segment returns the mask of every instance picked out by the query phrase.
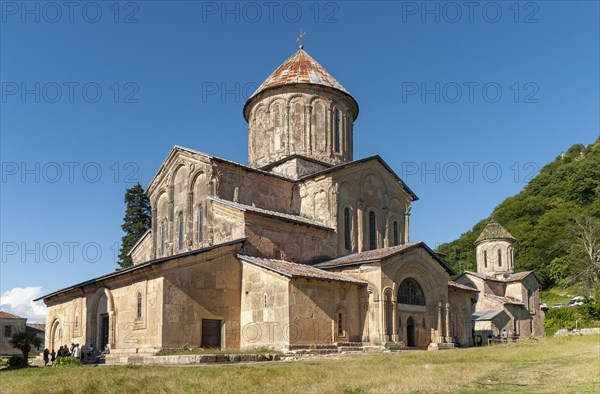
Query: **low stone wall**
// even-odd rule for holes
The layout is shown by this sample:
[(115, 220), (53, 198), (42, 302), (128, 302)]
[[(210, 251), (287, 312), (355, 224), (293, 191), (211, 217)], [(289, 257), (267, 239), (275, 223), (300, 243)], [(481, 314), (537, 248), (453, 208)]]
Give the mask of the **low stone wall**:
[(106, 364), (114, 365), (123, 364), (146, 365), (188, 365), (214, 363), (254, 362), (273, 361), (278, 361), (282, 358), (278, 355), (232, 354), (204, 354), (200, 355), (178, 355), (156, 356), (118, 356), (112, 355), (106, 358)]
[(600, 333), (600, 327), (595, 327), (597, 328), (585, 328), (574, 330), (562, 329), (557, 331), (554, 335), (555, 336), (559, 336), (580, 335), (599, 335)]

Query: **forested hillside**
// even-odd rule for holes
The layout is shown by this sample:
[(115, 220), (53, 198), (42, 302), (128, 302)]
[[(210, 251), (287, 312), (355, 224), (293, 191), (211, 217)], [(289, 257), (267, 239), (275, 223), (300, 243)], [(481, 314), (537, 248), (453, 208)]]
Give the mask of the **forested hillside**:
[(543, 283), (543, 287), (580, 285), (590, 292), (598, 289), (600, 273), (600, 138), (586, 147), (580, 144), (573, 145), (566, 153), (560, 155), (552, 162), (543, 167), (539, 174), (528, 183), (520, 193), (506, 199), (495, 208), (488, 218), (483, 219), (472, 228), (455, 241), (441, 245), (437, 250), (447, 255), (447, 259), (457, 271), (461, 269), (475, 270), (474, 242), (491, 217), (501, 223), (517, 240), (515, 248), (516, 270), (534, 270)]

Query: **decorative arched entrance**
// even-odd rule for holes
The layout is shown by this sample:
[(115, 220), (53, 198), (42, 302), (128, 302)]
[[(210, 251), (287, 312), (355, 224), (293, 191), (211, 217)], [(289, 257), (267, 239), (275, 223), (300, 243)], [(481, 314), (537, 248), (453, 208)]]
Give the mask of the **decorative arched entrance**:
[(408, 317), (406, 325), (407, 337), (407, 346), (411, 347), (415, 347), (416, 346), (415, 333), (415, 325), (414, 321), (412, 317)]
[(114, 332), (113, 328), (115, 323), (114, 321), (114, 304), (109, 290), (105, 289), (99, 289), (96, 293), (91, 311), (91, 341), (98, 350), (102, 349), (107, 345), (113, 345), (114, 339)]
[(54, 320), (51, 325), (50, 331), (49, 342), (49, 349), (52, 350), (57, 350), (62, 344), (61, 345), (62, 337), (62, 329), (59, 321), (58, 320)]

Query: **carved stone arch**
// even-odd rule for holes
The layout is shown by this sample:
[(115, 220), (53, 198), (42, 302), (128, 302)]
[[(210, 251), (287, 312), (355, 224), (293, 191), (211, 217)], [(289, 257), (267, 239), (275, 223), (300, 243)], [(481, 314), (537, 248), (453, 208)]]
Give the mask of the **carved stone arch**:
[(89, 320), (91, 323), (89, 328), (91, 340), (99, 349), (101, 345), (99, 336), (101, 332), (98, 307), (103, 297), (106, 297), (107, 303), (106, 308), (106, 312), (108, 316), (108, 343), (112, 349), (117, 342), (116, 331), (117, 324), (116, 323), (117, 313), (112, 293), (107, 287), (100, 287), (95, 292), (93, 296), (90, 311), (90, 318)]
[(287, 97), (286, 104), (289, 106), (297, 101), (301, 101), (301, 104), (304, 105), (306, 104), (305, 96), (301, 93), (294, 93)]
[[(158, 204), (161, 197), (168, 192), (166, 188), (162, 187), (155, 192), (155, 196), (153, 200), (151, 200), (151, 205), (154, 209), (158, 209)], [(168, 195), (167, 193), (167, 197), (168, 199)]]
[(193, 192), (193, 189), (195, 184), (199, 177), (206, 174), (206, 172), (204, 168), (198, 168), (190, 174), (190, 181), (188, 187), (188, 192)]
[(435, 289), (436, 287), (431, 278), (431, 273), (422, 266), (413, 262), (407, 264), (403, 264), (401, 268), (397, 272), (394, 278), (394, 283), (397, 291), (400, 285), (405, 279), (410, 278), (414, 279), (420, 286), (423, 290), (425, 299), (426, 306), (431, 306), (436, 305), (439, 300), (435, 299), (432, 297), (435, 293)]
[(308, 98), (307, 103), (308, 105), (313, 106), (318, 101), (323, 101), (324, 105), (325, 103), (325, 101), (322, 96), (316, 95), (312, 95)]
[(267, 114), (269, 106), (267, 102), (263, 101), (254, 107), (252, 110), (250, 117), (251, 120), (255, 120), (256, 116), (256, 114), (262, 110), (263, 111)]
[(54, 317), (51, 322), (47, 327), (49, 327), (47, 336), (46, 334), (47, 342), (46, 346), (52, 351), (58, 350), (61, 345), (63, 345), (62, 331), (62, 327), (59, 318)]

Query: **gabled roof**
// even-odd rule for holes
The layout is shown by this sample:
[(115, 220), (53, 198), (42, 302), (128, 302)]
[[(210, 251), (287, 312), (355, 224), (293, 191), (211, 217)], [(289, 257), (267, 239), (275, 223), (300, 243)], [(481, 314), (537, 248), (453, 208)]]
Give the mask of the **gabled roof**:
[(131, 248), (127, 254), (127, 256), (131, 256), (130, 255), (141, 242), (150, 234), (152, 230), (150, 229), (148, 229), (136, 242)]
[(277, 273), (290, 278), (306, 278), (333, 281), (347, 282), (356, 284), (367, 285), (366, 281), (361, 280), (348, 276), (330, 272), (319, 269), (313, 266), (275, 259), (270, 259), (237, 254), (237, 257), (244, 261)]
[(327, 230), (332, 230), (334, 229), (322, 223), (301, 216), (283, 213), (246, 205), (210, 196), (207, 199), (230, 207), (242, 211), (247, 211), (257, 213), (262, 215), (296, 223), (299, 224), (317, 227)]
[(465, 275), (470, 275), (481, 279), (485, 281), (492, 281), (505, 283), (521, 281), (530, 275), (535, 275), (534, 271), (525, 271), (513, 274), (505, 278), (498, 278), (471, 271), (465, 271), (459, 275), (456, 279)]
[(98, 277), (61, 289), (38, 298), (32, 301), (35, 301), (45, 299), (86, 286), (125, 275), (132, 272), (136, 271), (155, 265), (164, 263), (173, 260), (203, 253), (216, 249), (242, 243), (248, 239), (245, 237), (238, 239), (202, 248), (187, 252), (152, 260), (123, 269)]
[(305, 180), (317, 177), (328, 173), (337, 171), (354, 166), (360, 165), (367, 162), (372, 161), (378, 161), (384, 168), (386, 170), (398, 181), (407, 193), (412, 197), (412, 201), (418, 200), (417, 196), (391, 168), (379, 155), (376, 155), (337, 165), (314, 173), (300, 178), (295, 182), (301, 182)]
[[(409, 195), (413, 201), (419, 200), (417, 196), (391, 168), (379, 155), (376, 155), (353, 161), (336, 165), (314, 173), (305, 176), (298, 179), (292, 179), (266, 170), (250, 167), (246, 165), (191, 149), (175, 145), (163, 162), (148, 185), (145, 190), (149, 190), (150, 188), (166, 166), (169, 161), (178, 151), (182, 151), (197, 155), (207, 159), (229, 164), (236, 166), (248, 171), (258, 173), (267, 176), (269, 176), (284, 180), (288, 182), (297, 183), (332, 172), (359, 165), (373, 160), (377, 161), (399, 182), (401, 186)], [(287, 156), (278, 162), (284, 162), (293, 156)], [(298, 158), (306, 159), (307, 158), (298, 155)]]
[(448, 281), (448, 286), (451, 287), (458, 289), (475, 292), (479, 292), (480, 291), (475, 288), (465, 285), (452, 281)]
[(515, 305), (523, 306), (525, 305), (521, 302), (517, 300), (512, 298), (499, 296), (493, 294), (485, 293), (484, 292), (484, 297), (486, 297), (497, 302), (504, 304)]
[(3, 311), (0, 310), (0, 318), (5, 319), (25, 319), (23, 320), (27, 319), (7, 312)]
[(148, 190), (153, 184), (166, 166), (170, 159), (179, 151), (190, 153), (194, 155), (197, 155), (208, 160), (213, 160), (218, 162), (230, 164), (241, 168), (248, 171), (285, 180), (289, 182), (293, 182), (293, 180), (277, 174), (248, 166), (240, 163), (209, 154), (189, 148), (176, 145), (175, 144), (149, 183), (145, 190)]
[(312, 85), (333, 89), (338, 91), (352, 100), (356, 106), (356, 111), (358, 115), (358, 105), (355, 100), (345, 88), (320, 64), (300, 47), (294, 54), (280, 65), (257, 89), (249, 98), (244, 107), (244, 115), (246, 118), (246, 108), (253, 98), (262, 92), (279, 87), (299, 84)]
[(417, 243), (409, 243), (401, 245), (377, 249), (365, 251), (345, 256), (315, 264), (314, 266), (323, 269), (347, 266), (367, 264), (381, 261), (417, 248), (422, 248), (436, 260), (450, 275), (454, 275), (456, 273), (448, 263), (440, 257), (423, 242)]
[(505, 239), (516, 240), (502, 225), (492, 218), (490, 221), (476, 240), (475, 243), (476, 244), (482, 241), (486, 240)]

